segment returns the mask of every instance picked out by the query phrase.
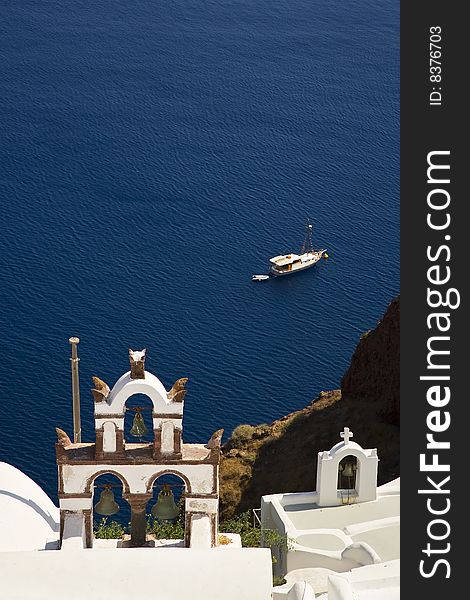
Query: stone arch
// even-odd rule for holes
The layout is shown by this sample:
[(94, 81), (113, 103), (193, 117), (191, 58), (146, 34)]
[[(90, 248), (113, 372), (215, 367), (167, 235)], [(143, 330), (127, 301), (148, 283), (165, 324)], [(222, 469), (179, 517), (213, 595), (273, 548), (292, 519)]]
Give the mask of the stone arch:
[(152, 402), (154, 413), (164, 413), (168, 411), (168, 405), (172, 403), (167, 397), (167, 393), (161, 381), (153, 374), (146, 372), (145, 379), (131, 379), (130, 371), (121, 377), (116, 383), (111, 391), (107, 401), (107, 407), (109, 411), (115, 414), (123, 414), (126, 401), (133, 395), (138, 394), (142, 394), (150, 398)]
[[(128, 396), (124, 404), (123, 411), (123, 439), (124, 443), (135, 443), (137, 439), (141, 442), (150, 444), (154, 438), (155, 432), (153, 413), (153, 404), (151, 400), (147, 395), (139, 393), (134, 393)], [(142, 407), (141, 417), (147, 430), (143, 437), (134, 437), (131, 433), (132, 425), (137, 414), (135, 406)]]
[[(345, 458), (350, 457), (356, 459), (356, 464), (357, 468), (354, 487), (352, 488), (360, 497), (362, 490), (362, 486), (361, 475), (365, 470), (361, 467), (370, 459), (360, 446), (350, 444), (345, 446), (335, 453), (333, 460), (334, 467), (338, 476), (338, 473), (340, 464)], [(335, 489), (339, 491), (337, 484)]]
[(85, 493), (92, 493), (92, 486), (95, 479), (100, 476), (108, 474), (116, 476), (121, 482), (123, 486), (123, 494), (130, 494), (130, 488), (129, 484), (124, 476), (119, 472), (112, 469), (103, 469), (96, 472), (91, 475), (87, 480), (85, 488)]
[(100, 430), (104, 430), (105, 425), (112, 424), (116, 430), (118, 429), (118, 425), (110, 418), (106, 420), (103, 420), (103, 422), (100, 427)]
[(339, 462), (347, 456), (354, 456), (358, 461), (362, 461), (368, 458), (366, 454), (362, 449), (346, 447), (344, 449), (336, 453), (333, 460)]
[(186, 390), (181, 390), (177, 393), (167, 393), (163, 384), (155, 375), (146, 371), (144, 378), (132, 379), (130, 371), (120, 377), (105, 400), (101, 402), (95, 402), (95, 427), (97, 434), (97, 438), (95, 458), (101, 461), (109, 452), (103, 452), (103, 438), (104, 434), (101, 426), (104, 421), (111, 420), (117, 424), (116, 439), (116, 455), (125, 455), (125, 435), (126, 403), (133, 396), (139, 395), (144, 396), (151, 406), (151, 424), (146, 417), (144, 418), (149, 432), (153, 430), (153, 441), (147, 440), (153, 447), (153, 459), (158, 463), (162, 456), (166, 457), (171, 456), (177, 459), (181, 459), (182, 453), (182, 438), (183, 396)]
[(189, 478), (176, 469), (165, 469), (153, 475), (148, 479), (147, 486), (147, 493), (151, 493), (154, 484), (156, 480), (160, 477), (164, 475), (174, 475), (182, 479), (187, 487), (186, 491), (188, 494), (192, 494), (191, 484)]
[(359, 447), (354, 447), (351, 443), (349, 446), (345, 446), (340, 450), (335, 452), (333, 456), (333, 463), (337, 469), (339, 464), (342, 460), (348, 456), (351, 456), (357, 459), (358, 469), (361, 464), (369, 458), (367, 454)]

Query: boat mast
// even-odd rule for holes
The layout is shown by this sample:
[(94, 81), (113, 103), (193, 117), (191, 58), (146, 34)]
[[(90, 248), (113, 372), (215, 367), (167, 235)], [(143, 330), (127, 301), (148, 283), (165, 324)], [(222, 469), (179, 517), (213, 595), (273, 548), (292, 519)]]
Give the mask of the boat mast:
[(304, 241), (301, 248), (301, 254), (303, 254), (309, 252), (313, 252), (313, 247), (312, 236), (313, 226), (310, 221), (310, 219), (307, 219), (305, 236)]

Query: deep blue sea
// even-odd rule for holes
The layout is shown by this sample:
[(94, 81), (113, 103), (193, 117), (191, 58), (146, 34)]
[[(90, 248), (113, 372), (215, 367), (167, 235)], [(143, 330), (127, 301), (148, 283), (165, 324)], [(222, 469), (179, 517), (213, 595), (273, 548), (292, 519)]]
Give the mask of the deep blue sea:
[[(205, 442), (219, 426), (229, 433), (238, 423), (265, 423), (309, 403), (319, 391), (338, 387), (361, 332), (374, 326), (399, 288), (399, 4), (388, 0), (47, 0), (2, 0), (0, 7), (0, 189), (1, 193), (0, 350), (0, 458), (27, 472), (56, 500), (55, 425), (72, 432), (69, 336), (79, 336), (83, 439), (93, 441), (91, 375), (98, 375), (111, 385), (128, 367), (128, 348), (148, 348), (147, 367), (169, 388), (178, 377), (189, 376), (184, 423), (185, 442)], [(328, 248), (331, 259), (292, 277), (252, 284), (251, 274), (266, 272), (268, 257), (300, 249), (306, 216), (314, 221), (314, 245)]]

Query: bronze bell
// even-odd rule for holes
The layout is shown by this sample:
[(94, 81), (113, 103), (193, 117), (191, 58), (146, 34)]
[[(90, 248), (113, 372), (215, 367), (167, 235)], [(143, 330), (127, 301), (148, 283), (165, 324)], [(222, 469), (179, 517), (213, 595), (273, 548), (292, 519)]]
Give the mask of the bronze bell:
[(142, 413), (142, 408), (136, 408), (136, 413), (134, 419), (133, 424), (130, 430), (130, 434), (135, 437), (141, 437), (145, 435), (148, 431), (143, 418)]
[(159, 492), (158, 498), (156, 503), (153, 507), (151, 512), (154, 517), (160, 520), (173, 520), (178, 516), (179, 510), (174, 501), (174, 495), (168, 484), (164, 484), (162, 491)]
[(342, 472), (342, 475), (346, 477), (353, 477), (355, 469), (352, 463), (346, 463)]
[(95, 512), (102, 515), (108, 516), (116, 514), (119, 510), (119, 506), (114, 499), (114, 495), (109, 486), (105, 486), (105, 488), (101, 494), (100, 499), (94, 508)]

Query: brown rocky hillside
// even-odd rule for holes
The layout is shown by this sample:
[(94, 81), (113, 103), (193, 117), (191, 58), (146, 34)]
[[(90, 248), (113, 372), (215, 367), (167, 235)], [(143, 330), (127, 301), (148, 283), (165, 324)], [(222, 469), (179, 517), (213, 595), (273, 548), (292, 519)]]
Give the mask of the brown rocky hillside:
[(223, 448), (220, 472), (220, 498), (222, 519), (234, 514), (260, 505), (261, 496), (269, 493), (315, 489), (317, 452), (328, 448), (339, 440), (339, 432), (348, 425), (354, 434), (354, 440), (366, 447), (377, 447), (379, 458), (379, 484), (399, 476), (399, 301), (397, 297), (389, 306), (383, 318), (374, 329), (362, 335), (354, 353), (350, 365), (341, 382), (341, 389), (321, 393), (304, 409), (294, 412), (271, 423), (256, 426), (239, 425)]

